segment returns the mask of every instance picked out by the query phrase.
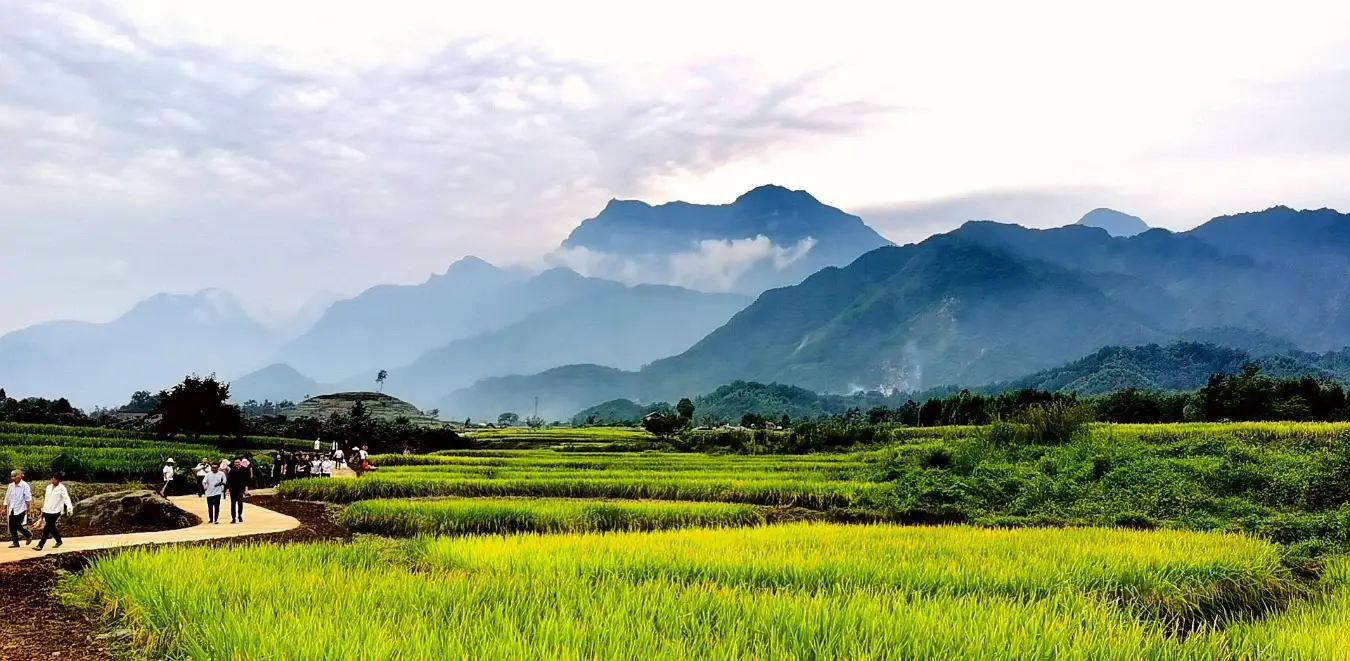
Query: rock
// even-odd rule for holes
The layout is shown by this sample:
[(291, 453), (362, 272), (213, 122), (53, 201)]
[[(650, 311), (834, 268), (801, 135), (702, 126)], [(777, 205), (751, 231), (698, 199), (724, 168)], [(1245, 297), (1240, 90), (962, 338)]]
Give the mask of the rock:
[(73, 525), (107, 527), (122, 526), (154, 527), (162, 529), (176, 529), (194, 526), (200, 522), (197, 517), (180, 509), (154, 491), (145, 490), (104, 493), (88, 497), (76, 503), (69, 518), (69, 523)]

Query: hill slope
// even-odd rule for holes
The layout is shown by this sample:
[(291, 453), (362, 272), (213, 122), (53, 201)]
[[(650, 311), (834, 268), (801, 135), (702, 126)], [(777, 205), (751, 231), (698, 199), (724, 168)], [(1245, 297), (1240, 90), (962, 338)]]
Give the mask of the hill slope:
[(426, 415), (414, 406), (390, 395), (373, 392), (346, 392), (321, 395), (307, 399), (282, 412), (287, 417), (292, 419), (308, 417), (324, 420), (336, 413), (347, 414), (360, 402), (370, 414), (372, 419), (394, 421), (400, 418), (406, 418), (412, 423), (422, 425), (438, 424), (436, 420)]
[(641, 285), (607, 292), (546, 308), (504, 328), (456, 341), (424, 354), (411, 364), (391, 371), (386, 389), (412, 401), (430, 405), (452, 391), (488, 377), (534, 373), (568, 364), (598, 364), (631, 371), (657, 359), (684, 351), (750, 303), (749, 298), (732, 294), (710, 294), (670, 286)]

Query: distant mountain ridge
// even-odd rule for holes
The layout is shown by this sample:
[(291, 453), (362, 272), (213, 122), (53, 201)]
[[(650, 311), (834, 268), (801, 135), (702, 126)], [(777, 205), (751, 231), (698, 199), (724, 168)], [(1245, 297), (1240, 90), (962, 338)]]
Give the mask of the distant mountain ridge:
[(193, 294), (160, 294), (147, 298), (113, 321), (102, 323), (59, 321), (43, 323), (0, 336), (0, 383), (15, 396), (65, 397), (80, 407), (121, 405), (135, 390), (168, 388), (189, 373), (226, 375), (256, 367), (276, 348), (279, 339), (247, 315), (236, 297), (220, 289), (206, 289)]

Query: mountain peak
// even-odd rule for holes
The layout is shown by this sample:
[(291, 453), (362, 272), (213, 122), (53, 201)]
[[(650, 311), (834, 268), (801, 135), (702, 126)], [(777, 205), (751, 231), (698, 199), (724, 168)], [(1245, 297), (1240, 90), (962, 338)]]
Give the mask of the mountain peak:
[(472, 255), (468, 255), (458, 260), (449, 266), (444, 275), (452, 275), (463, 276), (483, 274), (493, 274), (501, 272), (501, 269), (482, 259)]
[(1144, 221), (1138, 217), (1108, 208), (1097, 208), (1084, 215), (1076, 224), (1104, 229), (1114, 237), (1129, 237), (1151, 229)]
[(755, 188), (741, 195), (733, 202), (733, 206), (757, 206), (788, 207), (804, 205), (820, 205), (820, 201), (804, 190), (792, 190), (776, 184), (767, 184)]

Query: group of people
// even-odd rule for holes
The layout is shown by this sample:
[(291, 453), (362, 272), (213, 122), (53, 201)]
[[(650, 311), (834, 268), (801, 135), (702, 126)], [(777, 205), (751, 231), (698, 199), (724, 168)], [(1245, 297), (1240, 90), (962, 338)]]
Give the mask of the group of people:
[[(24, 480), (24, 473), (19, 470), (11, 471), (10, 481), (6, 486), (4, 502), (11, 541), (10, 548), (19, 548), (21, 536), (25, 545), (32, 543), (33, 535), (28, 529), (28, 514), (33, 499), (31, 486)], [(61, 547), (63, 543), (58, 527), (58, 518), (73, 511), (73, 503), (59, 473), (54, 474), (45, 488), (42, 512), (44, 523), (43, 534), (35, 550), (42, 551), (48, 539), (54, 539), (56, 547)]]
[[(221, 499), (228, 493), (231, 506), (231, 523), (243, 523), (244, 504), (249, 489), (255, 486), (254, 468), (247, 457), (236, 457), (233, 461), (223, 459), (215, 463), (204, 457), (193, 469), (198, 487), (198, 496), (206, 499), (208, 514), (208, 523), (219, 524)], [(166, 480), (172, 480), (173, 459), (171, 457), (166, 464), (165, 473)]]
[(280, 450), (274, 463), (272, 477), (277, 481), (310, 477), (332, 477), (334, 470), (349, 468), (359, 474), (372, 469), (369, 460), (369, 447), (365, 445), (351, 448), (350, 453), (346, 452), (334, 441), (327, 450), (323, 451), (321, 441), (315, 440), (313, 452), (295, 452)]

